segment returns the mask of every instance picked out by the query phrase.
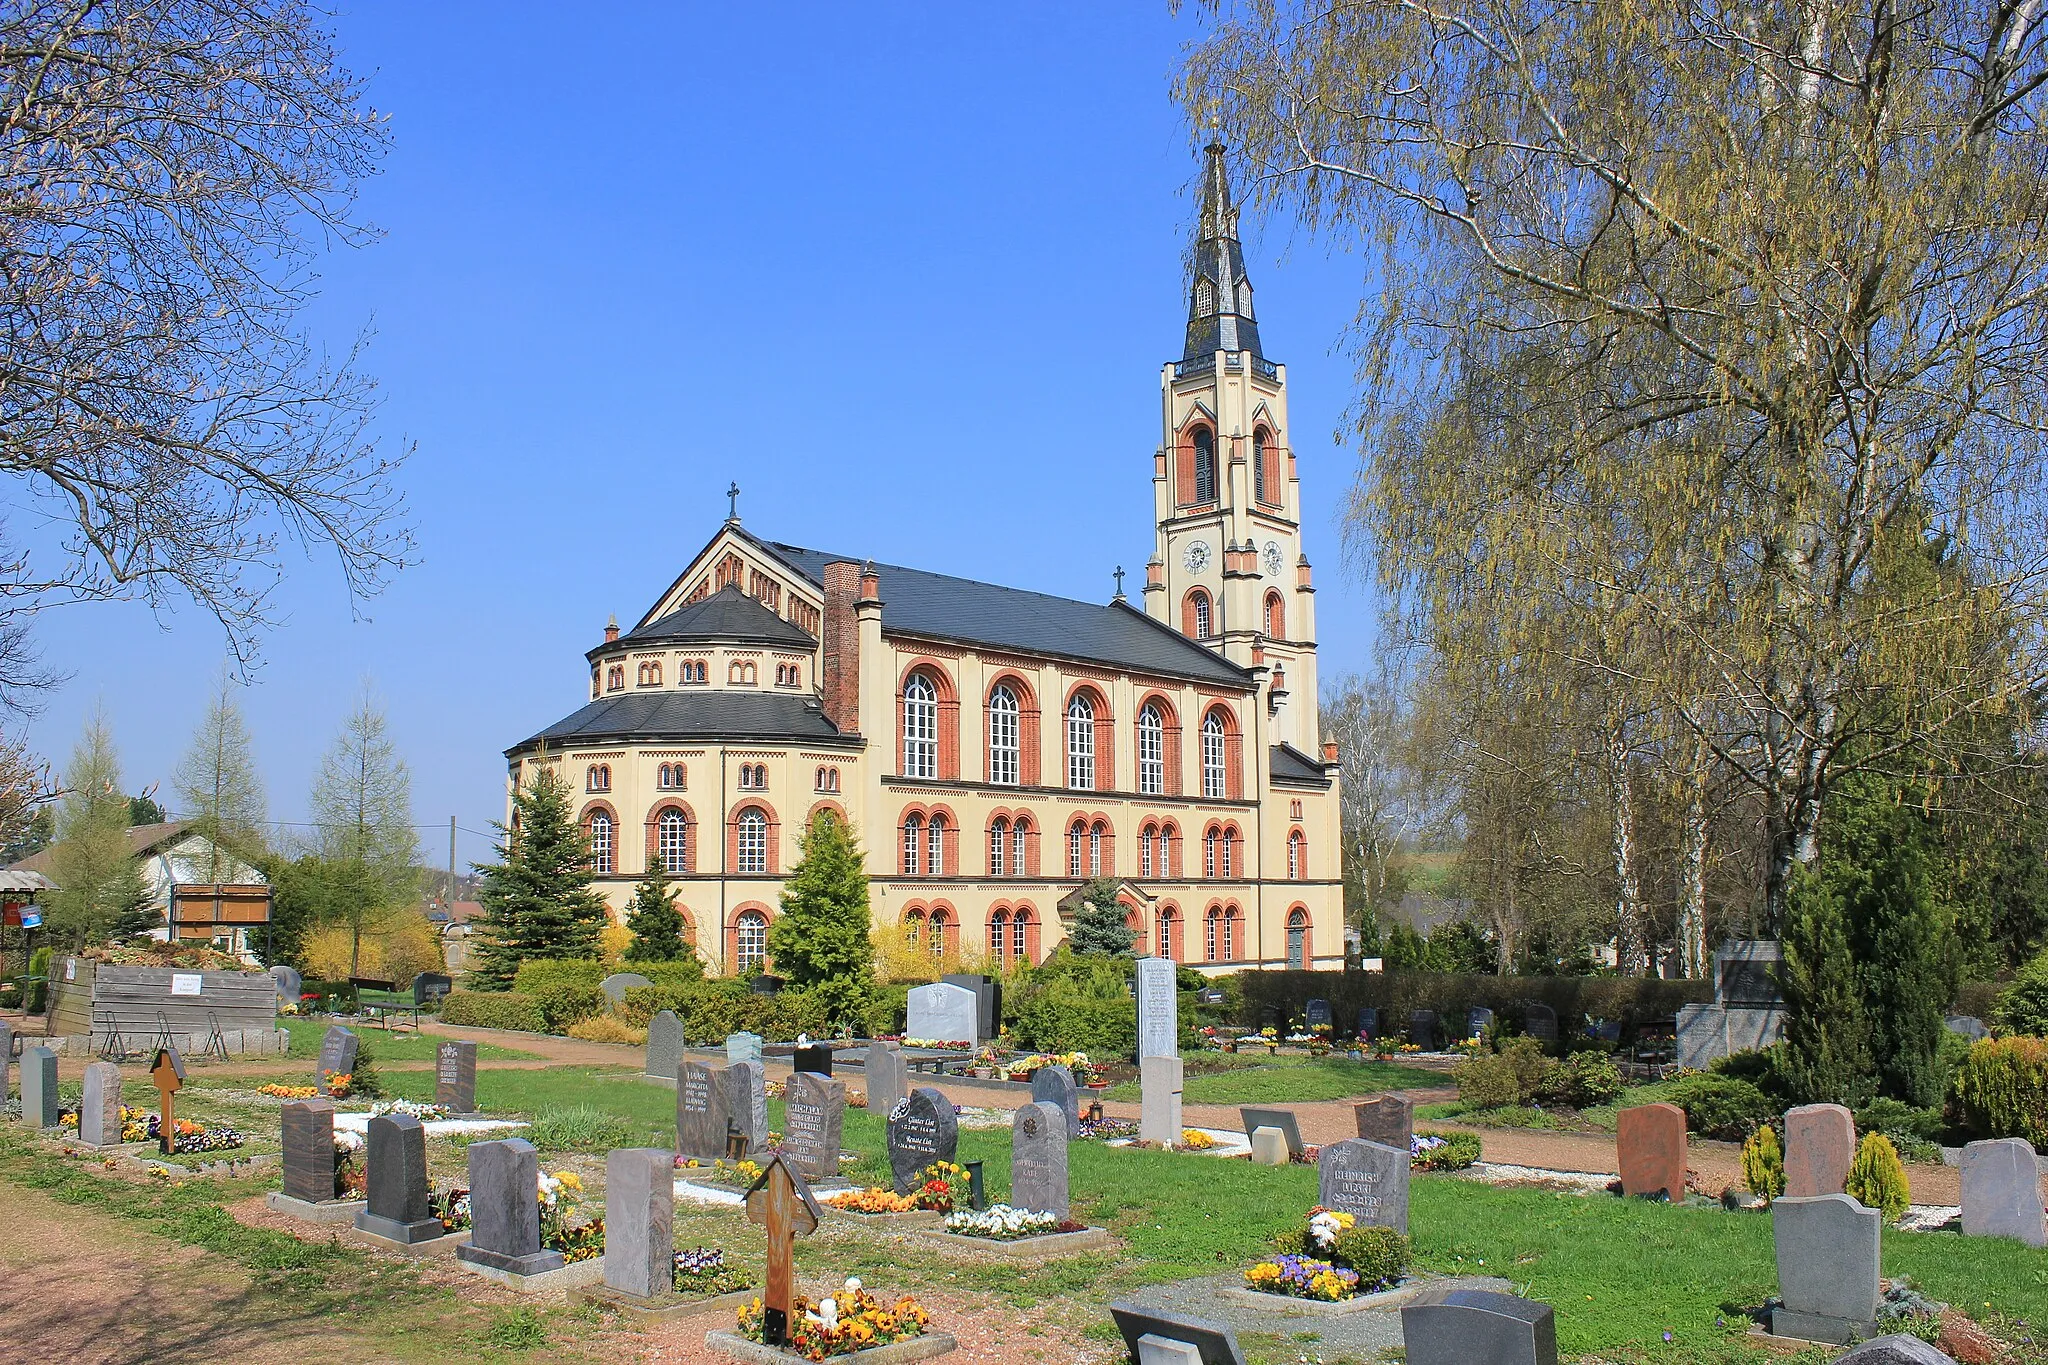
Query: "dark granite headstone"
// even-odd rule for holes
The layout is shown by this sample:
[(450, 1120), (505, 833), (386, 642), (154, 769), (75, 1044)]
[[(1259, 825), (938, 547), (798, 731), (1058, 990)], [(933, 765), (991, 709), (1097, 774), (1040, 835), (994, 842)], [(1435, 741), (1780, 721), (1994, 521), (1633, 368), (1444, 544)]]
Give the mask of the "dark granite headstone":
[(797, 1072), (805, 1072), (825, 1076), (833, 1075), (833, 1048), (827, 1043), (810, 1043), (797, 1046), (793, 1056), (793, 1069)]
[(645, 1074), (671, 1083), (675, 1080), (683, 1052), (683, 1035), (680, 1021), (672, 1010), (661, 1010), (649, 1020), (646, 1050)]
[(995, 1039), (998, 1035), (1001, 1019), (1001, 984), (987, 975), (967, 974), (949, 974), (941, 977), (942, 981), (968, 989), (977, 996), (978, 1034), (979, 1039)]
[(1110, 1304), (1112, 1317), (1133, 1361), (1146, 1361), (1148, 1353), (1143, 1344), (1148, 1338), (1167, 1343), (1188, 1343), (1196, 1348), (1199, 1365), (1247, 1365), (1231, 1327), (1218, 1321), (1155, 1311), (1125, 1301)]
[(464, 1115), (475, 1113), (476, 1067), (477, 1044), (473, 1041), (445, 1040), (437, 1045), (435, 1103), (447, 1107), (453, 1114)]
[(1334, 1022), (1330, 1002), (1326, 999), (1314, 998), (1306, 1001), (1304, 1018), (1307, 1027), (1312, 1031), (1318, 1028), (1330, 1028)]
[(1484, 1007), (1473, 1007), (1467, 1011), (1465, 1036), (1469, 1038), (1481, 1037), (1493, 1026), (1495, 1019), (1495, 1011)]
[(312, 1204), (335, 1200), (337, 1156), (334, 1139), (334, 1106), (327, 1098), (286, 1102), (281, 1109), (283, 1194)]
[(271, 967), (270, 973), (275, 981), (280, 1002), (295, 1006), (299, 1003), (303, 990), (303, 976), (295, 969), (285, 964)]
[(751, 994), (771, 996), (779, 994), (783, 984), (782, 978), (764, 973), (750, 978), (748, 982), (748, 989)]
[(340, 1025), (332, 1025), (326, 1030), (320, 1051), (314, 1083), (324, 1088), (329, 1076), (352, 1074), (359, 1050), (359, 1040), (352, 1030)]
[(1080, 1124), (1078, 1098), (1078, 1087), (1070, 1070), (1065, 1066), (1049, 1065), (1036, 1070), (1031, 1076), (1031, 1095), (1033, 1102), (1046, 1102), (1054, 1104), (1066, 1117), (1067, 1134), (1070, 1139), (1080, 1137)]
[(409, 1245), (443, 1236), (446, 1229), (430, 1210), (424, 1126), (410, 1115), (394, 1113), (374, 1116), (369, 1120), (367, 1140), (368, 1204), (355, 1218), (356, 1229)]
[(1334, 1211), (1350, 1213), (1363, 1225), (1392, 1227), (1404, 1233), (1408, 1226), (1410, 1152), (1407, 1146), (1395, 1147), (1364, 1139), (1347, 1139), (1321, 1147), (1318, 1156), (1319, 1204)]
[(470, 1243), (456, 1247), (457, 1260), (520, 1275), (535, 1275), (563, 1268), (566, 1259), (560, 1251), (541, 1248), (540, 1207), (537, 1196), (539, 1167), (537, 1149), (521, 1138), (471, 1143), (467, 1155), (472, 1231)]
[(23, 1121), (32, 1127), (46, 1129), (58, 1127), (60, 1122), (57, 1057), (55, 1051), (45, 1046), (26, 1049), (22, 1059), (21, 1094)]
[(1405, 1151), (1413, 1151), (1413, 1102), (1403, 1095), (1387, 1094), (1356, 1104), (1354, 1112), (1359, 1137)]
[(759, 1153), (767, 1144), (767, 1132), (765, 1076), (763, 1065), (756, 1060), (731, 1063), (717, 1074), (719, 1082), (724, 1089), (728, 1120), (734, 1130), (746, 1139), (748, 1154)]
[(1897, 1333), (1869, 1341), (1837, 1358), (1833, 1365), (1959, 1365), (1953, 1357), (1917, 1337)]
[(1524, 1005), (1524, 1026), (1526, 1033), (1542, 1042), (1553, 1044), (1557, 1042), (1559, 1037), (1557, 1013), (1553, 1007), (1539, 1002), (1530, 1002)]
[(783, 1146), (786, 1159), (803, 1175), (812, 1179), (838, 1176), (846, 1095), (845, 1084), (828, 1076), (798, 1070), (784, 1084), (785, 1117)]
[(1012, 1133), (1011, 1206), (1067, 1219), (1069, 1213), (1068, 1136), (1064, 1115), (1056, 1105), (1042, 1100), (1019, 1107), (1013, 1118)]
[(709, 1161), (726, 1154), (730, 1112), (726, 1093), (719, 1071), (694, 1061), (685, 1060), (679, 1064), (677, 1094), (677, 1154)]
[(952, 1162), (956, 1159), (958, 1131), (953, 1105), (940, 1091), (929, 1087), (918, 1087), (888, 1115), (886, 1129), (888, 1151), (895, 1193), (904, 1194), (915, 1188), (923, 1171), (936, 1162)]
[(1377, 1036), (1379, 1028), (1379, 1011), (1372, 1007), (1364, 1007), (1359, 1010), (1357, 1024), (1357, 1035), (1361, 1040), (1370, 1041)]
[(452, 979), (445, 974), (433, 973), (420, 973), (415, 977), (412, 985), (415, 1006), (423, 1009), (445, 998), (452, 991)]
[(1290, 1110), (1250, 1106), (1240, 1107), (1243, 1130), (1248, 1138), (1259, 1127), (1277, 1128), (1284, 1136), (1290, 1159), (1298, 1160), (1303, 1157), (1305, 1150), (1296, 1115)]
[(1408, 1305), (1400, 1311), (1408, 1365), (1558, 1365), (1553, 1312), (1548, 1304), (1509, 1295), (1479, 1290), (1457, 1290), (1444, 1295), (1440, 1302)]
[(1424, 1051), (1434, 1051), (1438, 1049), (1437, 1016), (1433, 1010), (1418, 1010), (1411, 1012), (1409, 1024), (1410, 1039)]

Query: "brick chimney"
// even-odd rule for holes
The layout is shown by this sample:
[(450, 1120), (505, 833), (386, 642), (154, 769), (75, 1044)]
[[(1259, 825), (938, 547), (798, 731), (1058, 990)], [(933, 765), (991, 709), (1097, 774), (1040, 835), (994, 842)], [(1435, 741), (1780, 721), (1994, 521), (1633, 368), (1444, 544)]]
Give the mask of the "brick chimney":
[(605, 630), (605, 641), (609, 643), (616, 642), (619, 637), (620, 632), (616, 617), (614, 614), (608, 621)]
[(1322, 752), (1323, 762), (1327, 765), (1339, 763), (1339, 747), (1336, 741), (1327, 741), (1322, 744)]
[(858, 731), (859, 659), (860, 650), (856, 603), (867, 584), (858, 565), (850, 561), (833, 561), (823, 569), (823, 608), (821, 624), (821, 686), (824, 715), (844, 734)]

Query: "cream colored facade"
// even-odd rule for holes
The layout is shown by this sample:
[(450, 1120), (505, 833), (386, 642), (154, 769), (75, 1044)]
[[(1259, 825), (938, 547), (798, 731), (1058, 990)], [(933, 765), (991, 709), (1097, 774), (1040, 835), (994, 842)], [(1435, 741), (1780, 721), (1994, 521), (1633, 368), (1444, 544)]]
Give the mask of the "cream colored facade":
[(1313, 586), (1300, 538), (1301, 489), (1287, 440), (1286, 372), (1260, 355), (1218, 148), (1211, 150), (1185, 357), (1162, 372), (1162, 444), (1151, 464), (1157, 542), (1139, 610), (1120, 596), (1107, 605), (1074, 602), (764, 541), (730, 518), (628, 633), (613, 628), (590, 654), (591, 700), (582, 710), (508, 751), (508, 792), (542, 761), (561, 766), (595, 845), (599, 887), (620, 915), (652, 858), (668, 864), (698, 948), (721, 971), (741, 970), (758, 959), (803, 827), (822, 810), (850, 821), (866, 852), (876, 924), (930, 949), (960, 947), (992, 967), (1042, 959), (1065, 937), (1077, 889), (1095, 875), (1117, 877), (1142, 952), (1161, 952), (1214, 973), (1254, 967), (1341, 967), (1343, 934), (1336, 755), (1319, 743)]

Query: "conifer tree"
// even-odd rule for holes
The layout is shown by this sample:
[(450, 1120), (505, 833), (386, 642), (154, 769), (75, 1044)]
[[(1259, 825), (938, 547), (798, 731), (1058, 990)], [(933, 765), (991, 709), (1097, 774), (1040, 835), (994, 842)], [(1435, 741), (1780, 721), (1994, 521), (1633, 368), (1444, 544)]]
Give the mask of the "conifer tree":
[(1834, 1103), (1860, 1109), (1875, 1097), (1869, 1027), (1858, 987), (1857, 968), (1851, 952), (1844, 898), (1837, 880), (1811, 867), (1796, 875), (1788, 899), (1780, 981), (1786, 1004), (1784, 1082), (1791, 1095), (1805, 1103)]
[(845, 823), (827, 812), (819, 812), (801, 837), (799, 860), (785, 884), (780, 901), (781, 915), (770, 929), (768, 946), (778, 974), (797, 987), (810, 991), (825, 1004), (827, 1018), (835, 1024), (856, 1022), (873, 992), (874, 960), (867, 878), (862, 854)]
[(118, 926), (129, 935), (162, 925), (153, 913), (144, 919), (136, 910), (144, 895), (140, 869), (128, 845), (130, 798), (122, 793), (119, 761), (104, 710), (95, 707), (64, 772), (65, 792), (57, 819), (57, 838), (51, 849), (52, 877), (58, 888), (50, 897), (50, 930), (74, 946), (101, 941), (114, 934)]
[(485, 912), (478, 922), (471, 977), (484, 989), (508, 989), (521, 962), (535, 959), (596, 957), (600, 932), (609, 919), (605, 900), (591, 889), (590, 849), (571, 813), (569, 788), (553, 767), (543, 763), (537, 776), (514, 794), (514, 828), (498, 827), (504, 838), (496, 847), (499, 862), (475, 869), (482, 875), (478, 896)]
[(1083, 893), (1083, 902), (1076, 915), (1069, 941), (1073, 953), (1124, 956), (1131, 953), (1136, 933), (1129, 926), (1126, 908), (1117, 900), (1118, 881), (1108, 878), (1099, 878), (1087, 883)]
[(253, 861), (264, 852), (262, 832), (266, 812), (262, 781), (255, 762), (252, 739), (233, 692), (234, 680), (224, 666), (208, 709), (172, 779), (182, 817), (192, 820), (194, 829), (213, 843), (206, 879), (214, 884), (223, 881), (234, 856)]
[(646, 874), (638, 885), (628, 913), (627, 927), (632, 936), (624, 955), (629, 962), (667, 962), (696, 959), (694, 949), (683, 941), (683, 919), (675, 904), (676, 893), (661, 857), (650, 858)]

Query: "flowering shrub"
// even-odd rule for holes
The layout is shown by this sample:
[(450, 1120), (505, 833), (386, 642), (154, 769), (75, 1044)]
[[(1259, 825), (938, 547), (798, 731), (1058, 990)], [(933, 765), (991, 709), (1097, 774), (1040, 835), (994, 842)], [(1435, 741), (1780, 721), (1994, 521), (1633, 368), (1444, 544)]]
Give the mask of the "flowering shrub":
[(1078, 1085), (1088, 1085), (1096, 1076), (1086, 1052), (1035, 1053), (1008, 1064), (1004, 1069), (1006, 1079), (1027, 1080), (1040, 1069), (1053, 1065), (1067, 1067)]
[(1318, 1205), (1310, 1213), (1307, 1231), (1307, 1245), (1314, 1250), (1327, 1254), (1334, 1246), (1339, 1235), (1343, 1232), (1351, 1230), (1356, 1224), (1355, 1215), (1347, 1212), (1331, 1210)]
[(1126, 1120), (1105, 1117), (1100, 1119), (1083, 1118), (1080, 1122), (1081, 1137), (1102, 1140), (1135, 1136), (1139, 1130), (1136, 1124)]
[(352, 1089), (353, 1077), (350, 1072), (324, 1072), (322, 1079), (329, 1097), (337, 1099), (349, 1098)]
[(961, 1210), (948, 1215), (944, 1224), (945, 1230), (959, 1235), (997, 1240), (1012, 1240), (1061, 1232), (1082, 1231), (1084, 1226), (1069, 1220), (1063, 1220), (1052, 1214), (1021, 1209), (999, 1203), (985, 1210)]
[(319, 1093), (317, 1086), (291, 1086), (268, 1083), (257, 1088), (257, 1093), (271, 1097), (289, 1100), (298, 1100), (312, 1098)]
[(912, 1212), (919, 1208), (914, 1199), (879, 1187), (842, 1191), (829, 1196), (824, 1201), (828, 1206), (845, 1211), (864, 1214), (888, 1214)]
[(1259, 1262), (1244, 1272), (1248, 1286), (1257, 1291), (1299, 1298), (1336, 1302), (1352, 1297), (1358, 1292), (1359, 1278), (1356, 1272), (1336, 1267), (1331, 1262), (1292, 1255), (1282, 1255), (1273, 1260)]
[(1481, 1154), (1481, 1142), (1476, 1134), (1460, 1132), (1435, 1132), (1421, 1131), (1411, 1137), (1411, 1169), (1427, 1171), (1453, 1171), (1467, 1168), (1477, 1162)]
[(753, 1277), (742, 1268), (726, 1263), (723, 1249), (700, 1247), (675, 1253), (673, 1279), (674, 1290), (680, 1294), (713, 1296), (740, 1291), (752, 1287)]
[[(804, 1296), (793, 1297), (787, 1349), (801, 1359), (819, 1361), (873, 1347), (892, 1344), (924, 1335), (930, 1326), (929, 1313), (907, 1294), (888, 1307), (866, 1291), (857, 1278), (849, 1278), (841, 1292), (814, 1305)], [(764, 1309), (758, 1297), (737, 1312), (737, 1331), (743, 1338), (762, 1342)]]
[(447, 1119), (450, 1112), (446, 1106), (403, 1099), (377, 1101), (370, 1111), (372, 1116), (384, 1114), (403, 1114), (424, 1122)]
[(570, 1220), (579, 1208), (575, 1197), (583, 1192), (582, 1180), (573, 1171), (562, 1170), (551, 1175), (545, 1171), (539, 1172), (537, 1193), (540, 1206), (541, 1244), (545, 1248), (562, 1252), (568, 1263), (592, 1259), (602, 1256), (604, 1244), (604, 1226), (602, 1218), (574, 1226)]
[(1187, 1128), (1182, 1130), (1181, 1145), (1183, 1149), (1191, 1151), (1209, 1150), (1216, 1146), (1216, 1140), (1200, 1129)]
[(965, 1168), (953, 1162), (935, 1162), (921, 1173), (921, 1184), (913, 1196), (917, 1209), (947, 1213), (953, 1210), (961, 1193), (967, 1189), (969, 1181)]

